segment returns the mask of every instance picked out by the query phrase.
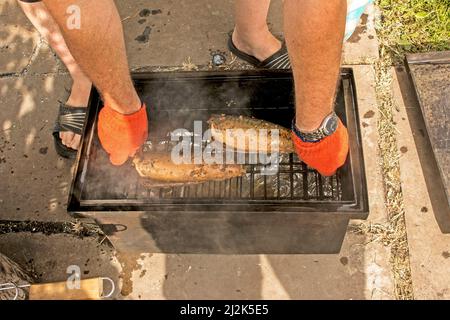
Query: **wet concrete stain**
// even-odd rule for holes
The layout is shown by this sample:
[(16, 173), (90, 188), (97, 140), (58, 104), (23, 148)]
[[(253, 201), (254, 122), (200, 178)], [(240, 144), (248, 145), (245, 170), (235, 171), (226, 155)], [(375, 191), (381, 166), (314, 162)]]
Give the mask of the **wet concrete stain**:
[(122, 267), (122, 271), (119, 277), (122, 281), (121, 295), (126, 296), (130, 295), (133, 291), (133, 283), (132, 278), (133, 272), (142, 268), (142, 266), (138, 264), (138, 260), (142, 258), (142, 254), (123, 254), (117, 251), (117, 258)]
[(142, 24), (146, 22), (148, 20), (144, 19), (139, 19), (138, 22), (140, 24)]
[(348, 42), (353, 43), (358, 43), (361, 39), (361, 35), (367, 32), (367, 28), (368, 16), (367, 14), (363, 14), (361, 18), (360, 24), (357, 26), (353, 34), (348, 41)]
[(448, 289), (446, 289), (442, 290), (443, 291), (437, 293), (437, 296), (440, 298), (444, 298), (445, 296), (449, 291)]
[(148, 9), (144, 9), (140, 11), (139, 16), (142, 17), (147, 17), (151, 15), (155, 15), (162, 14), (162, 10), (160, 9), (154, 9), (152, 10)]
[(150, 14), (150, 10), (148, 9), (144, 9), (140, 11), (139, 16), (142, 17), (148, 17)]
[(350, 260), (346, 257), (341, 257), (340, 259), (340, 263), (344, 266), (348, 265), (349, 261)]
[(149, 42), (151, 30), (152, 30), (151, 27), (147, 26), (144, 30), (142, 34), (135, 38), (135, 40), (141, 43), (147, 43)]
[(369, 111), (364, 114), (364, 118), (367, 119), (373, 118), (375, 116), (375, 112), (372, 110)]
[(402, 146), (400, 149), (401, 153), (404, 154), (408, 152), (408, 148), (406, 146)]

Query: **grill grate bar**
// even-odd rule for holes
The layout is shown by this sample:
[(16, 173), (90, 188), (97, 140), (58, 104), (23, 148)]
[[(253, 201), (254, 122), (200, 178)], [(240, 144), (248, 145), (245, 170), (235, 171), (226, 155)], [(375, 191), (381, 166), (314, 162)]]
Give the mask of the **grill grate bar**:
[(290, 154), (289, 157), (290, 173), (289, 171), (290, 177), (290, 193), (291, 199), (294, 199), (294, 179), (293, 160), (293, 154)]
[(250, 196), (253, 200), (254, 196), (255, 198), (254, 193), (254, 166), (251, 166), (251, 171), (250, 175), (251, 173), (250, 182)]
[[(308, 186), (308, 175), (307, 173), (303, 175), (303, 197), (306, 201), (307, 200), (309, 199)], [(302, 167), (305, 172), (307, 172), (307, 168), (306, 164), (302, 164)]]

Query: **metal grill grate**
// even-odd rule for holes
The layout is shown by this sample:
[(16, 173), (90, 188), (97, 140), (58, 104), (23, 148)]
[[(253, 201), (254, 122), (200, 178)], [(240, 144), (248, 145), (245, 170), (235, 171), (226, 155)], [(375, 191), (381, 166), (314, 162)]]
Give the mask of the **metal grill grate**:
[[(341, 118), (348, 126), (352, 144), (349, 161), (337, 174), (331, 177), (323, 177), (300, 161), (296, 154), (281, 155), (278, 172), (274, 175), (261, 175), (264, 165), (245, 165), (246, 174), (241, 177), (226, 180), (192, 184), (148, 187), (130, 163), (119, 168), (111, 166), (107, 156), (99, 144), (96, 132), (97, 115), (102, 106), (97, 93), (93, 94), (90, 104), (89, 114), (76, 176), (69, 199), (69, 210), (100, 211), (131, 210), (174, 211), (286, 211), (290, 212), (309, 211), (329, 212), (346, 211), (359, 212), (366, 207), (365, 180), (362, 169), (362, 158), (355, 105), (351, 74), (343, 72), (343, 78), (337, 98), (337, 111)], [(185, 128), (193, 132), (193, 121), (202, 121), (204, 131), (208, 128), (207, 121), (211, 115), (220, 113), (249, 116), (268, 120), (288, 128), (293, 115), (292, 75), (288, 72), (246, 72), (239, 73), (204, 73), (148, 74), (135, 75), (136, 85), (148, 107), (150, 135), (147, 148), (158, 151), (171, 149), (167, 134), (178, 128)]]
[(307, 167), (304, 163), (300, 161), (296, 155), (291, 154), (289, 155), (282, 155), (278, 172), (274, 175), (261, 175), (264, 165), (245, 165), (247, 173), (243, 176), (222, 181), (210, 181), (205, 183), (188, 185), (173, 187), (163, 187), (149, 188), (144, 186), (142, 179), (138, 178), (136, 194), (136, 199), (168, 199), (172, 200), (176, 199), (243, 200), (290, 200), (313, 201), (342, 201), (342, 196), (339, 175), (328, 177), (323, 177), (314, 170)]

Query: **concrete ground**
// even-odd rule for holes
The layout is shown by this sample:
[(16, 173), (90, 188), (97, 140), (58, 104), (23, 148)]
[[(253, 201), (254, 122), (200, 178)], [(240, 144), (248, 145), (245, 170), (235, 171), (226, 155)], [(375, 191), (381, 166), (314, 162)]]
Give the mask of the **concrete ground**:
[[(116, 252), (102, 239), (77, 237), (60, 234), (9, 233), (0, 235), (0, 251), (23, 265), (38, 276), (40, 282), (64, 281), (67, 277), (66, 270), (69, 265), (80, 265), (84, 277), (109, 276), (120, 284), (116, 297), (124, 299), (395, 299), (390, 262), (390, 250), (381, 243), (369, 240), (367, 236), (355, 233), (349, 228), (340, 254), (332, 255), (192, 255)], [(5, 0), (0, 5), (0, 101), (2, 109), (0, 120), (0, 221), (29, 220), (52, 222), (72, 221), (65, 210), (72, 176), (73, 162), (61, 159), (54, 152), (51, 131), (57, 108), (57, 101), (65, 98), (70, 81), (65, 69), (21, 13), (14, 0)], [(226, 48), (226, 36), (233, 26), (232, 1), (161, 1), (130, 0), (117, 1), (124, 25), (131, 69), (139, 71), (181, 66), (188, 61), (205, 68), (209, 67), (213, 52), (225, 52), (229, 63), (233, 60)], [(450, 260), (449, 236), (441, 234), (435, 220), (414, 140), (411, 116), (402, 114), (409, 107), (405, 92), (394, 86), (400, 109), (399, 116), (399, 144), (407, 146), (408, 153), (402, 155), (401, 166), (407, 174), (404, 178), (408, 228), (415, 295), (419, 298), (450, 298)], [(372, 64), (379, 56), (374, 24), (374, 8), (370, 8), (353, 38), (346, 45), (344, 62), (354, 68), (357, 90), (370, 204), (369, 223), (386, 223), (382, 178), (378, 164), (377, 105), (375, 89), (375, 71)], [(281, 1), (273, 1), (269, 24), (276, 35), (282, 35)], [(138, 38), (147, 27), (152, 28), (148, 42)], [(151, 10), (148, 16), (139, 16), (143, 9)], [(247, 67), (237, 62), (232, 68)]]

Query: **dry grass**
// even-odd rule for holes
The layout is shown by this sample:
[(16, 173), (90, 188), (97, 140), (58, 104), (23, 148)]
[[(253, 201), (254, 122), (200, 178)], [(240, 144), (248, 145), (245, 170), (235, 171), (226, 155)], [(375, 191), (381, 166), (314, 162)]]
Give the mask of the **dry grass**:
[(391, 62), (390, 58), (382, 55), (380, 61), (376, 65), (377, 77), (376, 82), (376, 87), (379, 112), (378, 125), (379, 140), (378, 142), (380, 157), (380, 165), (382, 170), (385, 193), (385, 201), (388, 218), (388, 224), (385, 230), (391, 251), (391, 265), (394, 279), (396, 299), (413, 299), (413, 289), (410, 265), (403, 197), (401, 182), (399, 158), (399, 152), (396, 139), (397, 131), (393, 117), (393, 112), (395, 109), (392, 93), (392, 75)]
[(185, 62), (183, 62), (181, 69), (184, 71), (198, 71), (198, 66), (191, 62), (191, 57), (188, 57)]
[(193, 63), (191, 57), (186, 57), (183, 63), (179, 66), (159, 66), (138, 68), (131, 70), (134, 72), (165, 72), (188, 71), (209, 71), (213, 70), (218, 71), (246, 70), (255, 69), (251, 65), (239, 59), (231, 53), (226, 54), (226, 61), (223, 65), (217, 66), (213, 65), (212, 61), (209, 62), (209, 64), (201, 65), (197, 65)]

